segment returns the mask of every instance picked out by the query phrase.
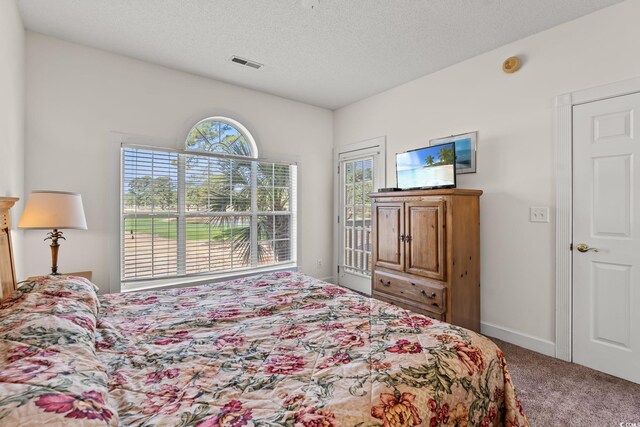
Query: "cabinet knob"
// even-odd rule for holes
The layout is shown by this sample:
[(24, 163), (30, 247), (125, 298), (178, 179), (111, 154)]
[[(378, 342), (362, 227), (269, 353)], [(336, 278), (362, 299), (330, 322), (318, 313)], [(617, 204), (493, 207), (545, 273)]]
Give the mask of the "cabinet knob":
[(436, 298), (436, 294), (437, 293), (433, 292), (430, 294), (426, 294), (428, 293), (424, 290), (422, 290), (421, 293), (427, 297), (429, 299), (434, 299)]
[(382, 279), (380, 279), (380, 283), (384, 286), (390, 286), (391, 284), (391, 282), (389, 281), (386, 282)]
[(399, 240), (403, 242), (405, 241), (405, 234), (404, 236), (403, 234), (399, 236)]

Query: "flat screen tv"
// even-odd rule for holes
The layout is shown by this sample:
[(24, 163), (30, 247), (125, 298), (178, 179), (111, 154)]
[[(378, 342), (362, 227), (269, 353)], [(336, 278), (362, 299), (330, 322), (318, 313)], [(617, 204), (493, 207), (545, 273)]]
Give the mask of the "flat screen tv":
[(444, 144), (421, 148), (402, 153), (396, 154), (396, 169), (397, 187), (404, 190), (409, 189), (421, 189), (456, 188), (455, 142), (449, 142)]

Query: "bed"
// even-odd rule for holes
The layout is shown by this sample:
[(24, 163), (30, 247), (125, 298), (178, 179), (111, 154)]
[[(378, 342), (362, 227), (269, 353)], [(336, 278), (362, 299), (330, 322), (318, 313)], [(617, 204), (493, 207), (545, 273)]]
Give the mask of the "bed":
[(267, 274), (197, 287), (97, 296), (95, 285), (81, 277), (45, 276), (23, 285), (0, 303), (0, 425), (97, 426), (314, 426), (525, 426), (529, 425), (511, 381), (503, 353), (488, 339), (465, 329), (431, 319), (301, 274), (284, 272)]

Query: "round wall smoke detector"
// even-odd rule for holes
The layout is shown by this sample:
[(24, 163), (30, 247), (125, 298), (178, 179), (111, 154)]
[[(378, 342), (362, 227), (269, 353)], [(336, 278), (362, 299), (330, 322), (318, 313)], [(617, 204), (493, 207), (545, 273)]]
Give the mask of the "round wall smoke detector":
[(301, 0), (301, 5), (306, 8), (309, 9), (316, 9), (319, 5), (319, 0)]

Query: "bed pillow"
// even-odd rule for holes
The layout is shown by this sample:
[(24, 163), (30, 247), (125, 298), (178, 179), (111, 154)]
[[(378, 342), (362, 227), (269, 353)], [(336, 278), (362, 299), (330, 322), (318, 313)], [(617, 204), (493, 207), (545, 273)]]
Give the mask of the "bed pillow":
[(106, 368), (99, 362), (95, 352), (95, 332), (98, 301), (94, 285), (85, 279), (77, 277), (45, 276), (24, 285), (11, 297), (0, 304), (0, 425), (95, 426), (118, 426), (118, 416), (114, 406), (109, 401)]
[(69, 298), (85, 306), (96, 315), (99, 308), (99, 300), (97, 295), (98, 287), (86, 278), (75, 276), (49, 275), (37, 277), (23, 284), (13, 296), (10, 300), (24, 298), (30, 294), (44, 294), (52, 297)]

